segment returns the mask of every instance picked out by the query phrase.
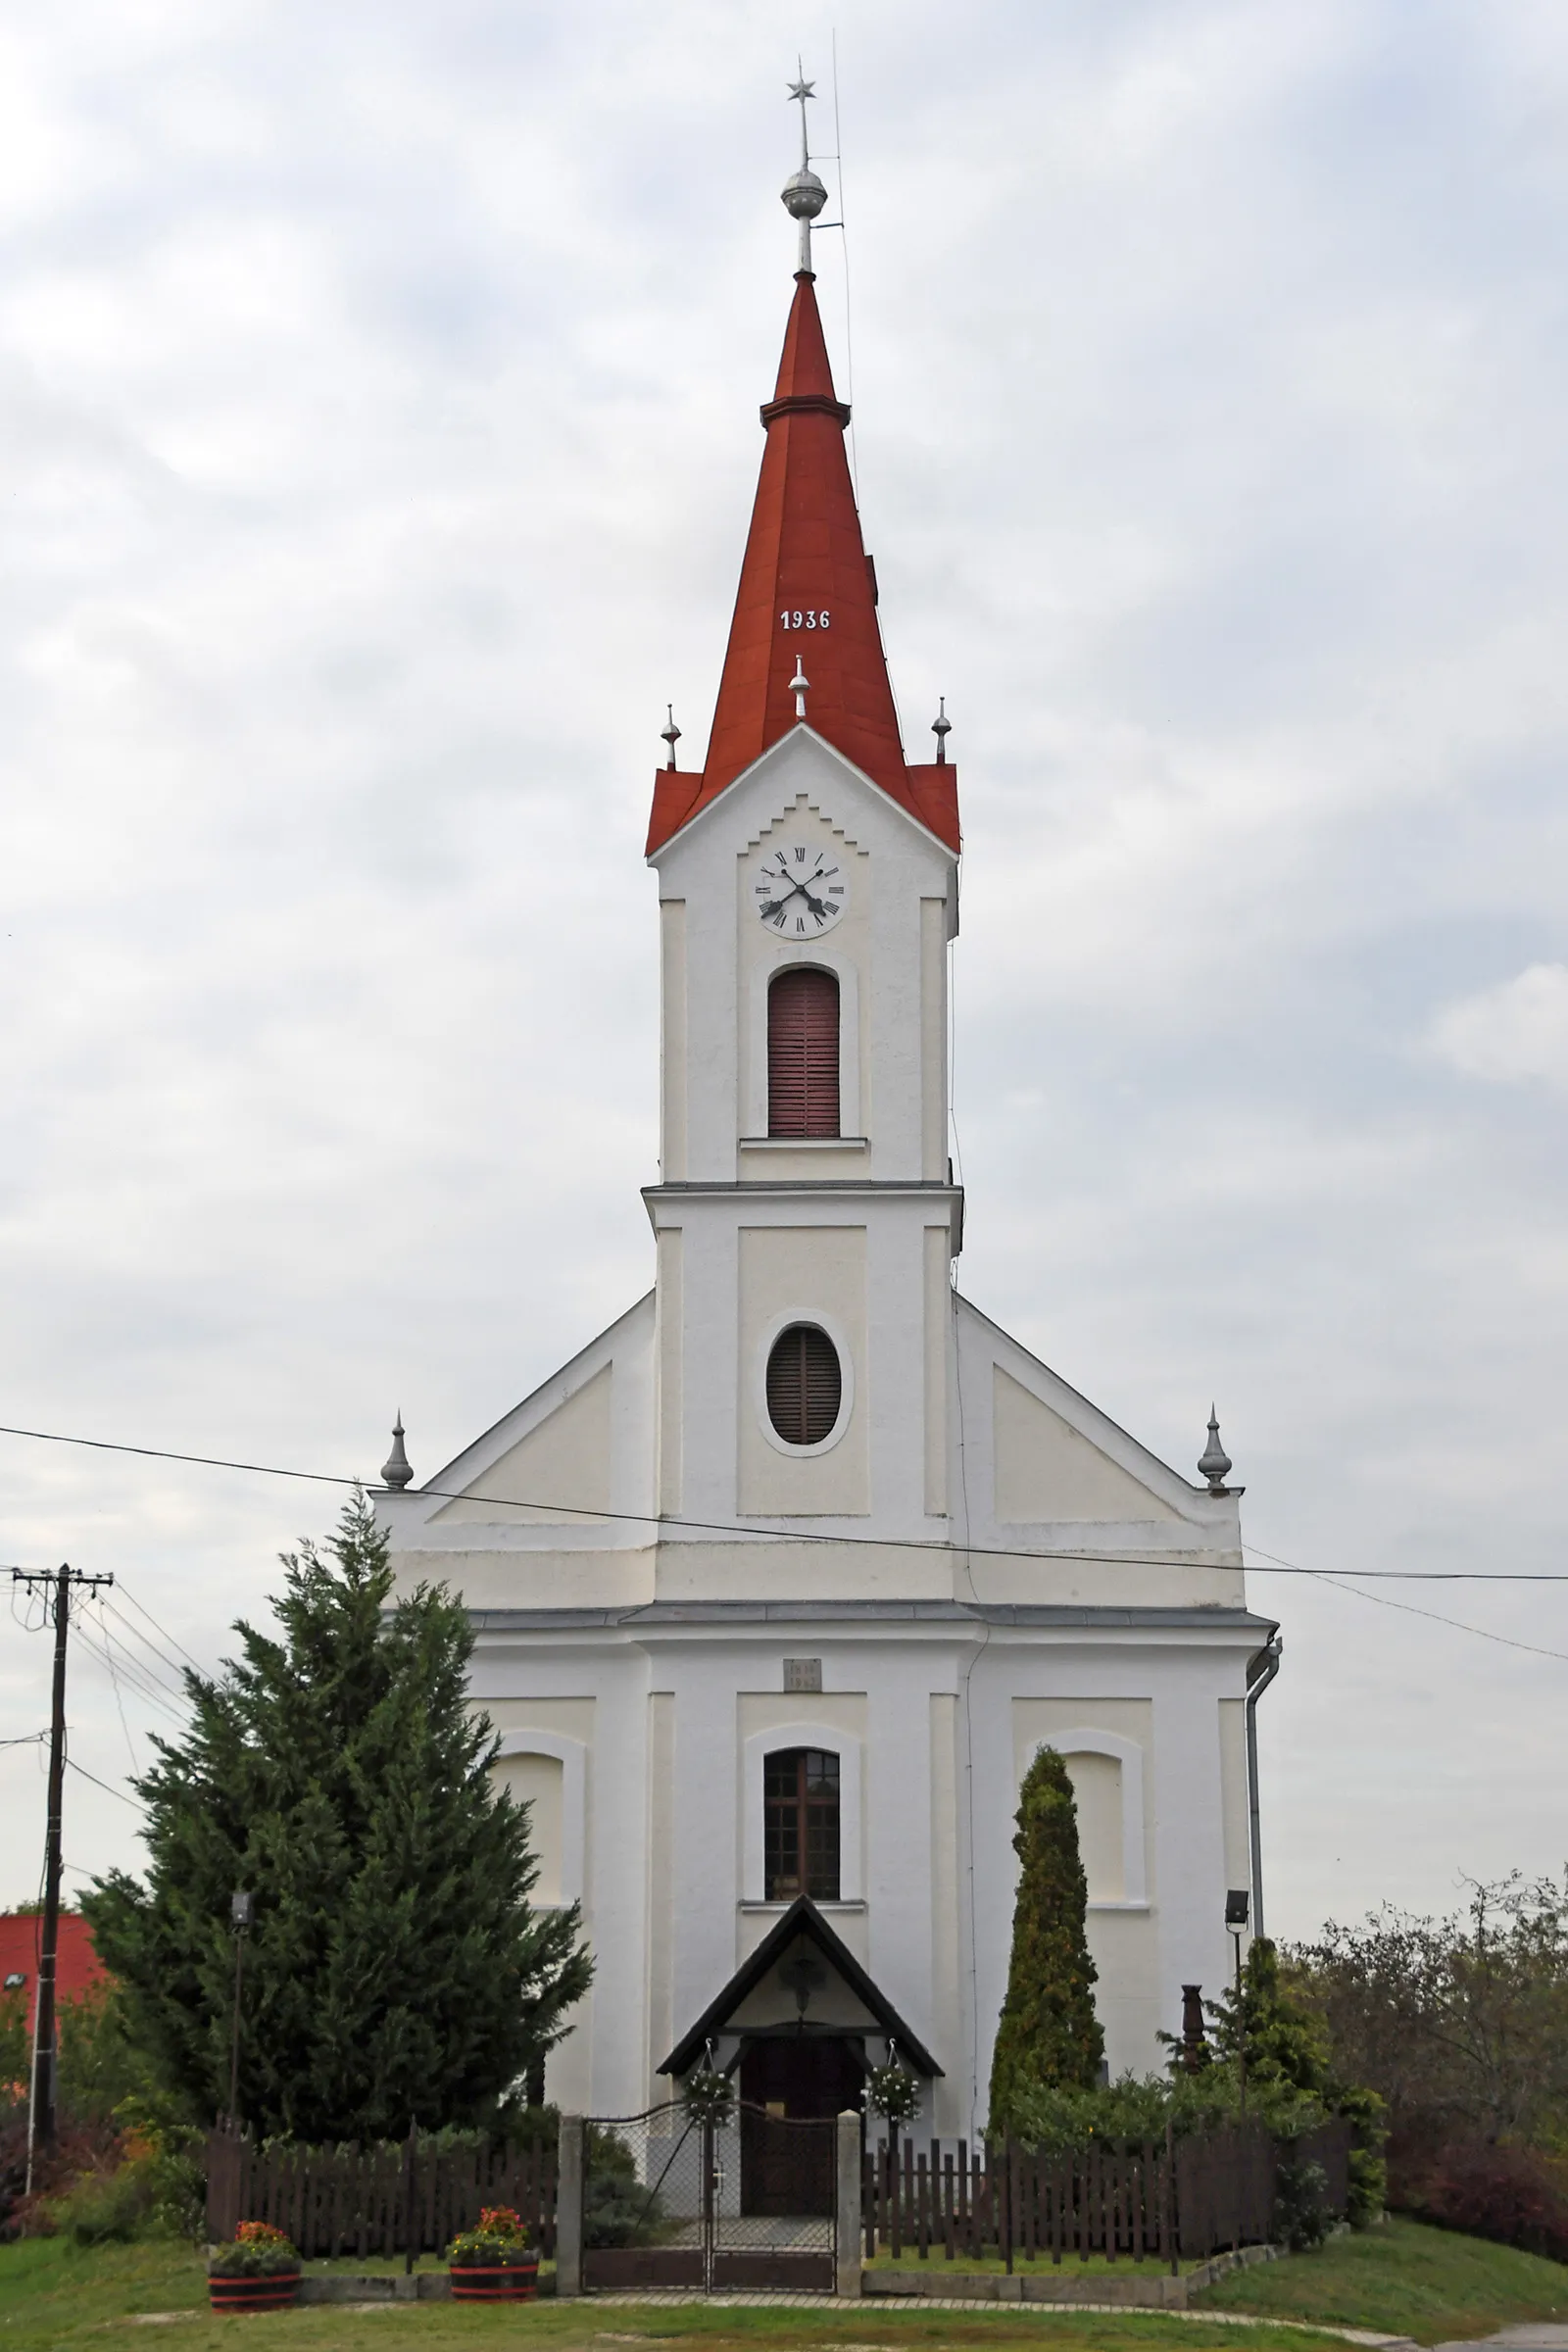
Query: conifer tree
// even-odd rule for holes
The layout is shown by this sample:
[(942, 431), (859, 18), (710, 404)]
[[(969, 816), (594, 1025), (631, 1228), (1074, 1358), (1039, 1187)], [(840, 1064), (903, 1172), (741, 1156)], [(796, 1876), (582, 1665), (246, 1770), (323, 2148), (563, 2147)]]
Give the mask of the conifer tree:
[(1214, 2045), (1221, 2060), (1233, 2063), (1244, 2048), (1247, 2078), (1254, 2090), (1275, 2086), (1308, 2096), (1327, 2096), (1332, 2089), (1332, 2050), (1327, 2027), (1283, 1975), (1276, 1946), (1266, 1937), (1252, 1938), (1243, 1964), (1240, 1992), (1233, 1988), (1205, 2004), (1214, 2027)]
[(526, 1815), (489, 1778), (497, 1742), (465, 1692), (472, 1635), (462, 1603), (425, 1586), (392, 1604), (388, 1544), (363, 1493), (355, 1494), (322, 1556), (311, 1543), (285, 1556), (277, 1639), (237, 1623), (242, 1654), (214, 1680), (186, 1673), (191, 1725), (135, 1786), (148, 1813), (146, 1882), (111, 1872), (83, 1902), (102, 1959), (123, 1985), (131, 2031), (165, 2083), (202, 2121), (227, 2108), (234, 1959), (229, 1901), (237, 1888), (255, 1893), (255, 1925), (246, 1939), (238, 2107), (255, 2131), (306, 2139), (402, 2137), (412, 2127), (495, 2125), (591, 1981), (578, 1907), (539, 1912), (527, 1900), (537, 1877)]
[(1038, 1751), (1023, 1781), (1013, 1844), (1020, 1861), (1008, 1982), (994, 2051), (988, 2130), (996, 2137), (1011, 2132), (1031, 2095), (1039, 2090), (1092, 2088), (1099, 2084), (1104, 2038), (1094, 2009), (1092, 1990), (1098, 1973), (1088, 1951), (1086, 1933), (1087, 1885), (1080, 1855), (1074, 1793), (1063, 1757), (1048, 1745)]

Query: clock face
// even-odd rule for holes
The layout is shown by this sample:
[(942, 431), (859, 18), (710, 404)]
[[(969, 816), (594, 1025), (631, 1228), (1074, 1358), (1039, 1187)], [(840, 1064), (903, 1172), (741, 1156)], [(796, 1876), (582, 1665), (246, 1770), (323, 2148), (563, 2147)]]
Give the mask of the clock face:
[(762, 861), (753, 885), (754, 905), (760, 922), (788, 940), (818, 938), (837, 922), (849, 902), (847, 875), (842, 865), (827, 852), (805, 846), (787, 846), (769, 854)]

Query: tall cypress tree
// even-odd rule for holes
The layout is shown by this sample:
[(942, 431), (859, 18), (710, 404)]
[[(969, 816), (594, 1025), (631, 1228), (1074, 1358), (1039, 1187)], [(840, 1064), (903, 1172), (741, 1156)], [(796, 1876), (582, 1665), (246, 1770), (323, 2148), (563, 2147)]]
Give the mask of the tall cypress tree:
[(1080, 1855), (1075, 1798), (1063, 1757), (1048, 1745), (1038, 1751), (1022, 1783), (1014, 1846), (1020, 1862), (1008, 1981), (994, 2051), (988, 2130), (997, 2136), (1012, 2131), (1031, 2091), (1054, 2088), (1093, 2088), (1100, 2080), (1104, 2038), (1095, 2012), (1092, 1991), (1098, 1973), (1088, 1951), (1086, 1933), (1087, 1885)]
[(285, 1556), (276, 1640), (238, 1623), (243, 1655), (213, 1680), (185, 1675), (192, 1724), (135, 1786), (148, 1811), (146, 1883), (114, 1871), (83, 1901), (102, 1959), (123, 1984), (132, 2032), (169, 2086), (203, 2120), (227, 2107), (234, 1960), (229, 1902), (236, 1888), (255, 1892), (255, 1920), (245, 1948), (239, 2112), (259, 2132), (311, 2139), (401, 2137), (416, 2121), (428, 2127), (494, 2125), (591, 1981), (578, 1906), (540, 1913), (527, 1900), (537, 1879), (526, 1815), (489, 1777), (497, 1742), (465, 1692), (472, 1637), (465, 1609), (443, 1590), (422, 1587), (392, 1605), (388, 1545), (361, 1493), (345, 1508), (324, 1558), (311, 1543)]

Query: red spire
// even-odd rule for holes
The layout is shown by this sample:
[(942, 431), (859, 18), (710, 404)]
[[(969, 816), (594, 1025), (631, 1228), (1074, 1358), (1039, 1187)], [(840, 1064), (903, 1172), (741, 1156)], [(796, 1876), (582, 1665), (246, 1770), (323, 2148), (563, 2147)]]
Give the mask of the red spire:
[(851, 411), (836, 398), (810, 272), (798, 272), (774, 398), (760, 412), (767, 437), (705, 768), (699, 773), (658, 771), (648, 844), (652, 855), (798, 721), (790, 683), (799, 662), (808, 678), (807, 715), (809, 725), (956, 852), (959, 846), (955, 767), (944, 763), (912, 768), (906, 762), (877, 621), (875, 578), (864, 548), (843, 441)]

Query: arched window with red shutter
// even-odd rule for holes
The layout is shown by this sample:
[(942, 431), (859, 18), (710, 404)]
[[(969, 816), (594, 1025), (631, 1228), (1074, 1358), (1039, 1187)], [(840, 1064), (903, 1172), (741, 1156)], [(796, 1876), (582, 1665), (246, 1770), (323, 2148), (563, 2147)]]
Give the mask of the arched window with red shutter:
[(837, 1137), (840, 1132), (839, 1055), (840, 993), (836, 975), (816, 967), (789, 966), (773, 979), (768, 994), (768, 1134), (774, 1137)]

